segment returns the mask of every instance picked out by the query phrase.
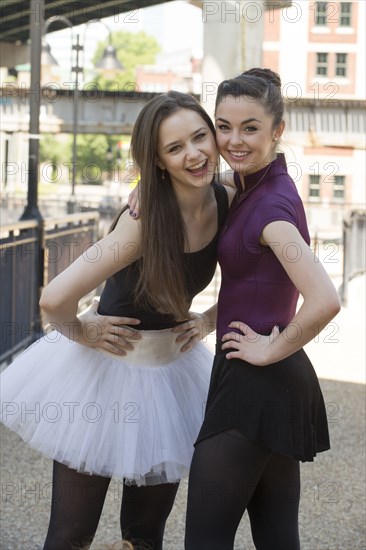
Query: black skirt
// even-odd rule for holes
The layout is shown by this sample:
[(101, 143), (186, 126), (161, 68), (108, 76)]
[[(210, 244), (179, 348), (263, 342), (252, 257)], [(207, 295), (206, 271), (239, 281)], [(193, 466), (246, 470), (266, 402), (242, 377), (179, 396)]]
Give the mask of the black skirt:
[(288, 456), (301, 461), (312, 461), (315, 455), (330, 448), (326, 410), (323, 397), (317, 376), (311, 363), (303, 349), (281, 361), (264, 367), (255, 366), (239, 359), (226, 359), (225, 355), (230, 350), (222, 350), (218, 344), (213, 367), (204, 421), (196, 443), (221, 431), (234, 428), (251, 440), (269, 448), (274, 452)]

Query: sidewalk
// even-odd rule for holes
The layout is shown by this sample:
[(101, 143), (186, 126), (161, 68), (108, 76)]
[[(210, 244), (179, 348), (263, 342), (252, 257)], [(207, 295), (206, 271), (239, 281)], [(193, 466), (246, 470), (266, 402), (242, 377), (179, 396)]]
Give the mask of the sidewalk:
[(365, 355), (365, 291), (366, 283), (365, 276), (359, 276), (349, 283), (348, 303), (323, 331), (318, 338), (307, 345), (306, 350), (314, 364), (317, 374), (321, 378), (365, 384), (365, 370), (366, 366)]
[[(307, 350), (320, 378), (328, 413), (332, 450), (319, 455), (313, 463), (302, 464), (302, 495), (300, 507), (300, 533), (303, 550), (366, 550), (365, 533), (365, 346), (364, 342), (365, 326), (365, 277), (359, 277), (350, 283), (349, 303), (318, 339), (307, 346)], [(13, 433), (2, 428), (1, 436), (2, 480), (2, 521), (1, 550), (41, 550), (47, 529), (50, 502), (51, 480), (51, 462), (30, 449)], [(102, 542), (119, 540), (119, 512), (121, 493), (121, 484), (112, 480), (96, 537), (90, 550), (98, 550)], [(184, 524), (187, 483), (182, 482), (175, 505), (167, 524), (164, 550), (183, 550)], [(235, 550), (254, 550), (246, 513), (237, 532)]]

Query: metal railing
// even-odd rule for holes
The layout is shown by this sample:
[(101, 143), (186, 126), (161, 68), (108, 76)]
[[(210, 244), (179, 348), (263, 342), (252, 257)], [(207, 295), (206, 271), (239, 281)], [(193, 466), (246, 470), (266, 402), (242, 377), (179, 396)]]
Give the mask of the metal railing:
[[(11, 361), (14, 355), (42, 335), (42, 321), (38, 304), (41, 288), (69, 265), (94, 242), (100, 237), (100, 216), (98, 212), (91, 211), (45, 219), (40, 222), (33, 220), (12, 223), (2, 226), (0, 238), (0, 261), (1, 295), (0, 308), (1, 338), (0, 363)], [(348, 283), (354, 276), (365, 272), (366, 215), (364, 211), (353, 211), (343, 224), (343, 283), (340, 291), (343, 305), (347, 305)], [(218, 268), (212, 282), (195, 300), (199, 310), (203, 310), (215, 303), (220, 283), (220, 272)], [(101, 289), (97, 289), (82, 300), (81, 308), (90, 304), (95, 294), (99, 294)]]
[[(38, 303), (42, 286), (51, 280), (69, 265), (94, 242), (98, 239), (98, 226), (99, 214), (95, 212), (86, 212), (38, 221), (32, 220), (8, 224), (1, 227), (0, 248), (1, 302), (0, 309), (1, 331), (1, 341), (0, 362), (9, 362), (15, 354), (37, 339), (42, 333), (42, 321)], [(83, 299), (83, 305), (91, 302), (94, 292)]]
[(37, 299), (39, 295), (38, 283), (40, 276), (40, 267), (41, 263), (39, 243), (39, 223), (35, 220), (19, 222), (3, 227), (0, 242), (0, 259), (1, 289), (0, 315), (1, 321), (1, 349), (0, 356), (1, 362), (11, 359), (12, 355), (32, 342), (36, 331), (37, 312), (38, 308)]
[(341, 291), (341, 296), (342, 304), (346, 307), (348, 299), (348, 284), (351, 279), (358, 275), (365, 273), (366, 269), (366, 211), (353, 211), (348, 218), (343, 221), (343, 244), (344, 248), (343, 263), (343, 279)]

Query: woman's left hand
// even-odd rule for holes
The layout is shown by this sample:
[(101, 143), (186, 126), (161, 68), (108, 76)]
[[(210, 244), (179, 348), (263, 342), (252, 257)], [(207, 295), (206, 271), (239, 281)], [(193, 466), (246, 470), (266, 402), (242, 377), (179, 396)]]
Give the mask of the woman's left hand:
[(178, 333), (178, 337), (176, 339), (176, 343), (185, 342), (181, 348), (181, 352), (185, 352), (190, 350), (199, 341), (206, 337), (208, 333), (213, 330), (207, 318), (204, 314), (190, 313), (191, 319), (173, 328), (172, 331)]
[(222, 344), (222, 349), (233, 349), (238, 351), (232, 351), (226, 354), (226, 359), (231, 359), (236, 358), (244, 360), (254, 365), (264, 366), (270, 363), (266, 358), (268, 355), (268, 348), (274, 340), (280, 334), (277, 326), (273, 327), (271, 334), (269, 336), (261, 335), (257, 333), (244, 323), (239, 321), (235, 321), (229, 324), (229, 328), (235, 328), (241, 332), (231, 332), (227, 333), (222, 337), (222, 341), (226, 343)]

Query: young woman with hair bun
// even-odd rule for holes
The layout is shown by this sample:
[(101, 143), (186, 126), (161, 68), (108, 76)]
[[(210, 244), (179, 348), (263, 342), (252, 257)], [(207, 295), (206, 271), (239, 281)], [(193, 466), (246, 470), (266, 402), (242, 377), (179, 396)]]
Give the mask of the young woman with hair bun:
[[(300, 494), (300, 461), (312, 461), (316, 454), (330, 448), (325, 405), (317, 377), (303, 347), (327, 325), (340, 309), (338, 294), (325, 271), (309, 247), (310, 241), (303, 204), (287, 169), (284, 155), (276, 151), (284, 128), (280, 76), (267, 69), (254, 68), (219, 85), (215, 111), (216, 139), (220, 154), (234, 171), (234, 181), (237, 191), (219, 239), (218, 256), (222, 274), (217, 317), (217, 345), (204, 421), (196, 443), (190, 472), (185, 546), (186, 550), (233, 550), (236, 530), (245, 511), (249, 514), (254, 544), (257, 550), (299, 550), (298, 513)], [(297, 310), (299, 293), (304, 300)], [(275, 325), (279, 330), (269, 336)]]

